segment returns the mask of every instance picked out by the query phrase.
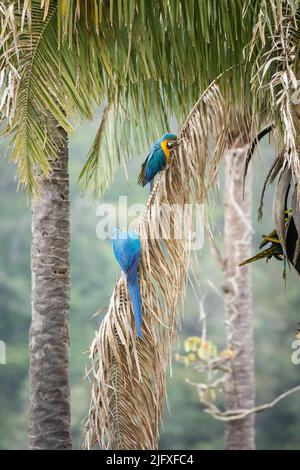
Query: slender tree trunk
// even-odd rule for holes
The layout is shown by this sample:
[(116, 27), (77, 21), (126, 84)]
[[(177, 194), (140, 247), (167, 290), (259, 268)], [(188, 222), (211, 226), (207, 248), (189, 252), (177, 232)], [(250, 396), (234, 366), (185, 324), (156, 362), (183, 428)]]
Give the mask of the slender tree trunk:
[[(252, 236), (251, 215), (251, 175), (248, 173), (243, 199), (243, 186), (242, 181), (244, 164), (247, 148), (237, 143), (225, 154), (225, 232), (224, 236), (225, 250), (225, 273), (226, 279), (224, 287), (225, 299), (225, 314), (227, 342), (227, 347), (231, 348), (236, 351), (236, 356), (232, 363), (232, 373), (226, 389), (226, 410), (243, 409), (250, 409), (255, 406), (254, 340), (253, 332), (251, 269), (249, 265), (240, 268), (237, 264), (251, 256), (251, 240)], [(225, 444), (227, 450), (248, 449), (255, 449), (255, 416), (251, 415), (243, 419), (225, 423)]]
[(69, 263), (70, 232), (69, 225), (69, 188), (68, 165), (68, 139), (64, 130), (60, 129), (62, 140), (59, 144), (59, 150), (57, 158), (53, 164), (53, 170), (51, 180), (43, 180), (41, 184), (41, 197), (32, 203), (32, 252), (31, 256), (32, 270), (32, 318), (29, 341), (30, 345), (30, 399), (29, 422), (29, 448), (34, 449), (71, 449), (70, 417), (69, 362), (69, 298), (70, 294)]

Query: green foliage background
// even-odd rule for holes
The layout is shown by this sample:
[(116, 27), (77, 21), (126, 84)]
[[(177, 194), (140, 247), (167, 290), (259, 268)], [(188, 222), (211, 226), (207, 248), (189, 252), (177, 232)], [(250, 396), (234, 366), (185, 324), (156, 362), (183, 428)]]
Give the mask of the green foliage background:
[[(27, 442), (26, 436), (28, 397), (28, 332), (30, 320), (30, 205), (23, 193), (16, 193), (15, 168), (2, 158), (0, 168), (0, 338), (6, 342), (7, 352), (7, 365), (0, 365), (0, 449), (15, 449), (26, 448)], [(88, 409), (89, 385), (82, 380), (88, 356), (83, 352), (89, 345), (105, 311), (96, 316), (92, 315), (100, 308), (106, 306), (119, 271), (114, 260), (109, 242), (99, 240), (96, 236), (96, 225), (99, 220), (96, 216), (97, 203), (88, 206), (80, 196), (76, 181), (94, 135), (97, 124), (83, 125), (77, 132), (70, 145), (71, 197), (72, 273), (71, 317), (71, 367), (72, 429), (75, 448), (80, 446), (81, 423)], [(279, 262), (271, 261), (268, 265), (261, 261), (253, 265), (253, 279), (256, 355), (257, 404), (269, 401), (289, 387), (300, 383), (300, 367), (291, 363), (291, 346), (300, 316), (299, 311), (299, 281), (293, 273), (289, 273), (286, 288), (281, 276), (282, 267)], [(192, 374), (187, 368), (175, 364), (169, 387), (170, 414), (167, 409), (160, 445), (161, 449), (223, 449), (223, 424), (215, 421), (203, 412), (195, 391), (184, 380)], [(259, 449), (296, 449), (300, 447), (298, 433), (300, 426), (300, 394), (285, 399), (275, 408), (257, 416), (257, 445)], [(220, 348), (224, 347), (223, 303), (221, 297), (206, 283), (210, 280), (221, 293), (223, 278), (206, 241), (199, 257), (201, 270), (196, 269), (199, 285), (199, 296), (207, 290), (205, 309), (208, 316), (208, 337), (218, 344)], [(253, 218), (255, 222), (255, 232), (253, 240), (253, 252), (257, 247), (261, 234), (272, 229), (271, 214), (272, 189), (267, 195), (263, 223), (257, 223), (256, 211), (262, 182), (274, 155), (273, 148), (265, 143), (261, 152), (261, 160), (256, 155), (254, 167), (254, 191)], [(123, 168), (119, 171), (113, 186), (103, 200), (117, 204), (119, 194), (128, 195), (129, 203), (146, 201), (148, 190), (137, 187), (136, 177), (142, 158), (135, 157), (128, 166), (129, 181), (127, 182)], [(183, 325), (182, 338), (189, 335), (200, 334), (198, 304), (192, 289), (188, 288)], [(211, 212), (215, 222), (214, 237), (222, 248), (223, 208), (221, 184), (220, 191), (215, 193)]]

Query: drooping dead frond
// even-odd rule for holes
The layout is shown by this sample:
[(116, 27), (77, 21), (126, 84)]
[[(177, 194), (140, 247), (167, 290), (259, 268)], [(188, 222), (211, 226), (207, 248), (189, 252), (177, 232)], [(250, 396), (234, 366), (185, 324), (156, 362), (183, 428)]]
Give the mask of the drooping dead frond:
[(267, 187), (270, 184), (274, 181), (279, 172), (282, 167), (283, 162), (284, 158), (283, 152), (281, 152), (275, 159), (265, 179), (262, 190), (260, 200), (260, 202), (258, 210), (258, 217), (259, 221), (262, 218), (263, 214), (263, 210), (264, 198)]
[(244, 187), (249, 165), (256, 147), (260, 140), (264, 137), (269, 133), (270, 133), (274, 126), (272, 124), (268, 124), (270, 125), (265, 126), (257, 135), (252, 142), (247, 153), (244, 166), (243, 183), (243, 187)]
[[(168, 166), (159, 176), (137, 228), (142, 243), (141, 263), (139, 273), (143, 312), (142, 338), (136, 339), (132, 310), (124, 277), (120, 278), (113, 292), (108, 311), (90, 347), (92, 389), (90, 407), (84, 430), (84, 447), (89, 449), (98, 444), (102, 448), (125, 449), (153, 449), (157, 447), (166, 387), (167, 372), (170, 361), (170, 351), (177, 334), (179, 323), (179, 307), (184, 296), (185, 282), (189, 259), (191, 233), (193, 228), (191, 211), (171, 210), (175, 207), (184, 209), (186, 204), (204, 203), (207, 197), (207, 191), (214, 182), (218, 166), (225, 147), (228, 129), (228, 117), (221, 94), (216, 85), (212, 85), (198, 101), (179, 133), (177, 146), (174, 150)], [(211, 155), (209, 141), (212, 136), (216, 140), (215, 150)], [(166, 216), (165, 206), (171, 209), (170, 217)], [(157, 238), (153, 237), (154, 233), (161, 235)]]
[(274, 121), (280, 139), (279, 146), (284, 149), (284, 161), (291, 167), (294, 179), (300, 181), (300, 162), (298, 152), (299, 145), (298, 136), (300, 127), (299, 116), (299, 71), (298, 60), (300, 31), (299, 27), (300, 13), (300, 0), (287, 0), (283, 2), (261, 2), (259, 15), (254, 31), (253, 38), (250, 50), (254, 61), (252, 78), (253, 90), (257, 97), (256, 111), (262, 110), (268, 117)]
[(264, 191), (270, 179), (274, 179), (278, 174), (273, 204), (273, 217), (277, 233), (286, 256), (299, 274), (300, 266), (299, 248), (300, 242), (299, 223), (297, 219), (299, 212), (295, 206), (287, 228), (285, 224), (288, 196), (293, 191), (293, 201), (298, 200), (298, 196), (300, 177), (300, 161), (299, 157), (300, 139), (300, 113), (299, 86), (300, 80), (299, 57), (300, 23), (300, 0), (286, 0), (282, 2), (261, 2), (260, 8), (251, 46), (252, 58), (255, 57), (252, 78), (253, 89), (257, 99), (257, 111), (262, 110), (275, 124), (278, 137), (278, 147), (282, 150), (282, 154), (268, 174), (263, 191), (260, 209), (261, 214)]
[[(290, 264), (295, 268), (296, 272), (300, 275), (300, 247), (299, 226), (300, 222), (299, 215), (299, 199), (298, 188), (297, 184), (293, 189), (292, 172), (286, 162), (278, 176), (273, 204), (273, 217), (277, 233), (282, 249)], [(292, 191), (292, 212), (288, 208), (289, 195)]]

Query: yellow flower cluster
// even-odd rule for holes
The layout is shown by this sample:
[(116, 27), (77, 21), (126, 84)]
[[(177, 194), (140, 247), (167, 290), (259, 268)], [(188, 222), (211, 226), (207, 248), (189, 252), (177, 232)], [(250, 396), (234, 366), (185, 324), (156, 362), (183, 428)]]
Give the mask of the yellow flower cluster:
[[(218, 356), (218, 350), (216, 345), (212, 341), (207, 341), (197, 336), (193, 336), (187, 338), (184, 343), (185, 355), (176, 354), (175, 357), (176, 361), (184, 363), (187, 367), (191, 363), (195, 363), (198, 359), (205, 362), (212, 359), (216, 359)], [(219, 355), (222, 358), (228, 360), (232, 360), (235, 358), (236, 354), (234, 350), (228, 348), (222, 351)]]
[(200, 359), (203, 361), (209, 360), (208, 359), (217, 357), (217, 347), (210, 341), (206, 341), (201, 338), (197, 336), (192, 336), (194, 337), (189, 337), (185, 340), (184, 345), (184, 349), (186, 354), (182, 356), (183, 355), (176, 354), (175, 359), (180, 362), (182, 362), (186, 365), (193, 363)]
[(184, 345), (185, 352), (188, 354), (189, 361), (196, 361), (197, 357), (203, 360), (207, 360), (208, 359), (217, 357), (217, 353), (218, 353), (216, 345), (210, 341), (206, 341), (199, 337), (195, 336), (194, 337), (190, 337), (185, 340)]

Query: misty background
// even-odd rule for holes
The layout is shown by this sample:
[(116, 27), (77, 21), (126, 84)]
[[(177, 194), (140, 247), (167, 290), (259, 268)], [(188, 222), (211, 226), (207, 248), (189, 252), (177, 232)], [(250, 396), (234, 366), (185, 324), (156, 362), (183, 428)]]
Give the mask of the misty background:
[[(72, 412), (72, 430), (75, 448), (79, 448), (82, 423), (89, 407), (89, 383), (83, 379), (88, 360), (87, 350), (105, 313), (119, 270), (112, 253), (110, 243), (96, 238), (97, 210), (98, 203), (108, 202), (118, 206), (118, 195), (128, 195), (128, 204), (147, 202), (148, 188), (140, 188), (136, 182), (140, 165), (149, 151), (145, 148), (145, 155), (133, 157), (127, 167), (128, 182), (123, 167), (119, 169), (114, 183), (103, 199), (89, 204), (82, 198), (76, 182), (97, 128), (97, 122), (82, 125), (71, 140), (70, 151), (71, 195), (71, 309), (70, 322), (71, 334), (70, 361)], [(30, 205), (24, 193), (16, 190), (15, 167), (3, 157), (0, 162), (0, 337), (6, 344), (6, 365), (0, 365), (0, 449), (21, 449), (27, 447), (28, 369), (28, 332), (30, 324), (30, 270), (31, 216)], [(300, 367), (291, 363), (292, 345), (300, 319), (299, 310), (300, 301), (299, 281), (294, 273), (288, 270), (286, 286), (282, 277), (282, 264), (273, 259), (267, 264), (262, 260), (253, 264), (253, 308), (255, 327), (257, 404), (267, 403), (292, 386), (300, 384)], [(201, 381), (201, 376), (174, 361), (173, 373), (169, 380), (168, 401), (160, 442), (160, 449), (223, 449), (224, 425), (204, 413), (195, 389), (184, 380)], [(207, 339), (211, 340), (223, 350), (225, 346), (224, 323), (224, 310), (222, 294), (223, 275), (212, 253), (206, 236), (203, 249), (197, 254), (198, 262), (194, 267), (196, 295), (190, 285), (187, 290), (179, 348), (187, 336), (201, 335), (198, 299), (205, 295), (204, 305), (208, 324)], [(300, 409), (300, 393), (282, 400), (275, 408), (256, 415), (257, 449), (299, 449)], [(267, 191), (263, 222), (257, 223), (257, 210), (263, 181), (276, 152), (265, 140), (253, 159), (253, 253), (257, 253), (261, 235), (272, 231), (271, 210), (273, 187)], [(222, 252), (223, 214), (223, 184), (221, 175), (219, 189), (212, 194), (209, 210), (215, 242)], [(222, 396), (217, 403), (222, 405)]]

